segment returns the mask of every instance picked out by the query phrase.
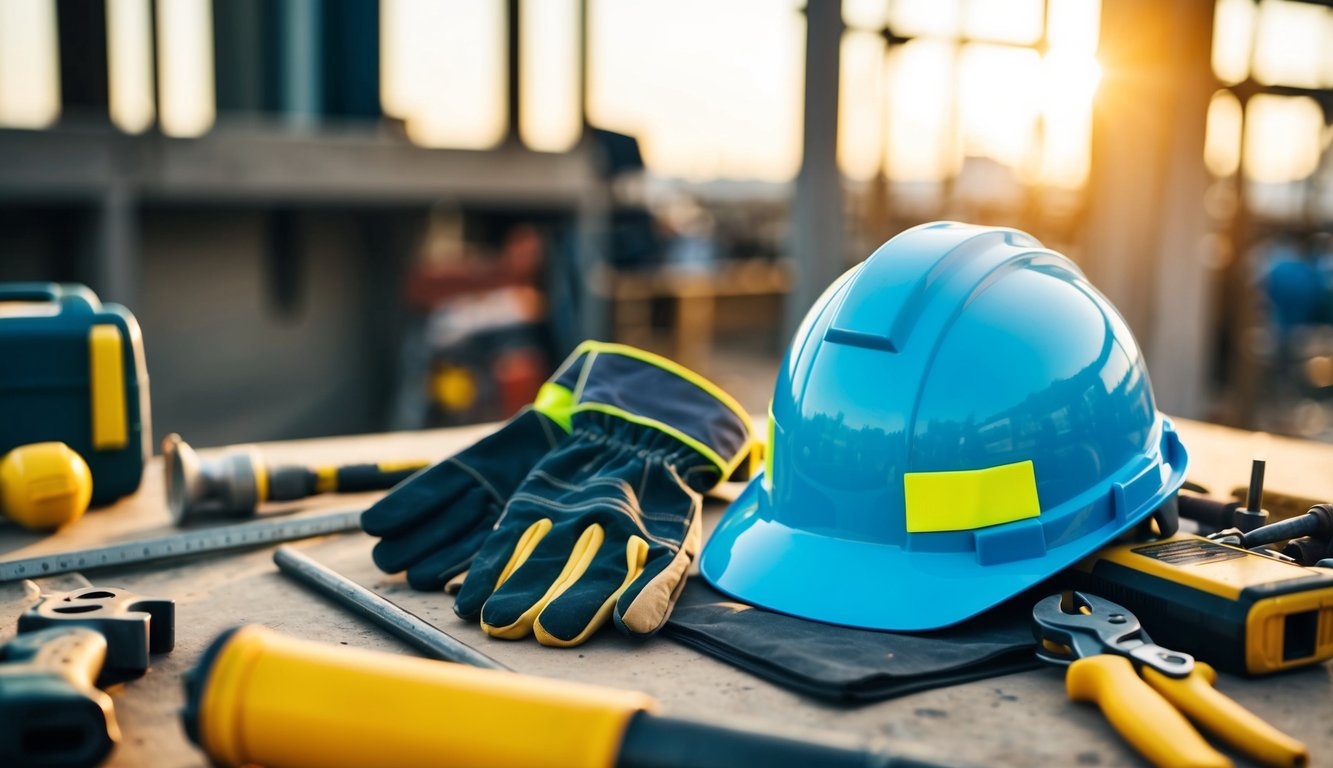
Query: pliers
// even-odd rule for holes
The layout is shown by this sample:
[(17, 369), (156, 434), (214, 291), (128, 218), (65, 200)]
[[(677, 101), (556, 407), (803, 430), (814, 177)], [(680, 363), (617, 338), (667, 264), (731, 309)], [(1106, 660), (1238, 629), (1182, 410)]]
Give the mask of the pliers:
[(1072, 613), (1062, 607), (1063, 594), (1052, 595), (1038, 602), (1033, 611), (1033, 632), (1039, 644), (1037, 657), (1054, 664), (1067, 666), (1066, 689), (1071, 700), (1095, 702), (1118, 732), (1155, 766), (1232, 766), (1232, 761), (1209, 745), (1190, 724), (1190, 720), (1240, 752), (1266, 765), (1297, 767), (1307, 765), (1310, 756), (1305, 745), (1284, 734), (1212, 687), (1217, 675), (1211, 667), (1187, 655), (1155, 645), (1132, 613), (1111, 601), (1085, 593), (1072, 592)]

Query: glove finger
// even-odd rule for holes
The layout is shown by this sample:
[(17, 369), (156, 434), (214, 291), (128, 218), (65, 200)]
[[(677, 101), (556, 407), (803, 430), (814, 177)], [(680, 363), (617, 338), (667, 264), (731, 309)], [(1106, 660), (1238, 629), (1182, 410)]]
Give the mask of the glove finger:
[(467, 620), (476, 620), (480, 617), (483, 607), (498, 585), (517, 565), (522, 563), (551, 529), (550, 519), (540, 518), (525, 527), (515, 524), (498, 528), (491, 532), (469, 567), (468, 575), (458, 593), (454, 608), (456, 614)]
[(653, 634), (665, 624), (676, 601), (685, 583), (693, 557), (685, 547), (669, 556), (665, 553), (649, 562), (632, 582), (617, 597), (614, 613), (614, 621), (619, 630), (632, 637), (641, 637)]
[[(371, 553), (376, 566), (387, 573), (395, 573), (411, 566), (440, 551), (456, 549), (455, 544), (475, 530), (489, 530), (499, 514), (499, 509), (484, 492), (474, 488), (471, 493), (466, 494), (447, 509), (438, 510), (434, 515), (421, 521), (416, 525), (387, 536), (377, 543)], [(475, 549), (460, 554), (468, 559), (475, 553)]]
[(586, 570), (604, 539), (604, 531), (600, 525), (595, 524), (584, 527), (573, 525), (555, 526), (534, 545), (516, 553), (505, 573), (501, 574), (494, 591), (481, 608), (482, 629), (493, 636), (509, 639), (520, 639), (529, 633), (537, 616), (564, 583), (577, 578)]
[[(479, 476), (454, 458), (449, 458), (405, 480), (364, 512), (361, 519), (361, 526), (365, 532), (375, 536), (394, 536), (449, 507), (470, 492), (494, 495), (489, 485), (479, 482)], [(501, 506), (508, 500), (496, 495), (492, 502)]]
[(649, 546), (643, 538), (632, 535), (622, 543), (618, 540), (606, 541), (597, 551), (587, 569), (580, 574), (571, 574), (558, 585), (552, 597), (538, 615), (533, 630), (537, 640), (543, 645), (565, 647), (581, 644), (610, 619), (618, 598), (642, 573), (649, 553)]
[(407, 568), (406, 577), (408, 584), (415, 589), (425, 591), (438, 591), (457, 576), (466, 571), (476, 554), (491, 532), (489, 528), (483, 528), (469, 533), (448, 547), (431, 554), (420, 561)]
[(451, 577), (445, 584), (443, 589), (446, 594), (457, 595), (468, 574), (468, 570), (463, 570)]

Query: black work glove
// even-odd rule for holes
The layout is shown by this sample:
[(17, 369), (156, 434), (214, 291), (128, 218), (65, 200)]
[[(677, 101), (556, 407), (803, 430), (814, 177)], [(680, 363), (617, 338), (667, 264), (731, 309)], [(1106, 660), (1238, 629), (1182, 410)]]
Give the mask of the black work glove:
[(758, 456), (746, 414), (730, 396), (703, 378), (663, 358), (623, 345), (595, 344), (570, 397), (571, 436), (544, 455), (514, 494), (471, 566), (454, 608), (461, 617), (479, 621), (487, 634), (517, 640), (531, 633), (544, 645), (573, 646), (583, 642), (610, 618), (628, 636), (645, 636), (657, 631), (667, 619), (701, 544), (700, 513), (703, 493)]
[(568, 414), (563, 412), (565, 395), (578, 380), (581, 367), (589, 356), (582, 346), (573, 353), (545, 385), (535, 404), (527, 407), (496, 431), (473, 445), (407, 479), (362, 514), (361, 524), (366, 533), (383, 538), (373, 549), (374, 564), (387, 573), (407, 572), (407, 581), (414, 589), (437, 590), (466, 569), (499, 517), (508, 499), (534, 465), (568, 435)]

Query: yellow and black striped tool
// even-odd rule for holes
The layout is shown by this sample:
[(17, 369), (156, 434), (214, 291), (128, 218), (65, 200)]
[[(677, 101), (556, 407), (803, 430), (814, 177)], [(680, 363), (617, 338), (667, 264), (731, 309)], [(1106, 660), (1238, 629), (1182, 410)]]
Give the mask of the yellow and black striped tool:
[(1037, 655), (1045, 661), (1069, 667), (1065, 683), (1071, 700), (1096, 702), (1115, 729), (1156, 767), (1231, 767), (1231, 760), (1208, 744), (1189, 722), (1191, 721), (1241, 753), (1265, 765), (1298, 768), (1308, 764), (1309, 754), (1305, 745), (1284, 734), (1212, 687), (1217, 673), (1191, 656), (1154, 645), (1133, 614), (1110, 600), (1075, 591), (1068, 611), (1061, 593), (1041, 600), (1033, 610), (1033, 632), (1040, 644)]
[(350, 493), (390, 489), (430, 463), (425, 460), (319, 467), (267, 465), (255, 446), (235, 446), (218, 457), (205, 461), (177, 434), (172, 433), (162, 441), (169, 510), (178, 526), (206, 519), (252, 517), (263, 502), (291, 501), (322, 493)]

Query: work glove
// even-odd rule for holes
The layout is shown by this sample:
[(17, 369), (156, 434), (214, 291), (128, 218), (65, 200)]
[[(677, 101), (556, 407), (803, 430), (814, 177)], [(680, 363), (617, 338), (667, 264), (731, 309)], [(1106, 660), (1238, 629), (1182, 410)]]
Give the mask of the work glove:
[(419, 590), (437, 590), (465, 570), (494, 526), (510, 496), (537, 462), (568, 435), (569, 414), (561, 412), (568, 398), (563, 396), (577, 383), (582, 366), (590, 354), (581, 346), (569, 357), (543, 387), (535, 403), (527, 407), (494, 432), (468, 448), (408, 478), (362, 514), (361, 524), (366, 533), (383, 538), (373, 549), (373, 561), (385, 573), (405, 571), (409, 585)]
[(703, 493), (730, 476), (740, 476), (752, 469), (759, 454), (745, 411), (717, 386), (664, 358), (622, 345), (592, 343), (574, 388), (564, 393), (571, 434), (538, 462), (515, 492), (473, 562), (457, 597), (454, 611), (467, 620), (479, 620), (484, 631), (499, 638), (520, 639), (531, 633), (545, 646), (580, 645), (609, 619), (628, 636), (649, 636), (665, 624), (701, 542), (700, 515)]

